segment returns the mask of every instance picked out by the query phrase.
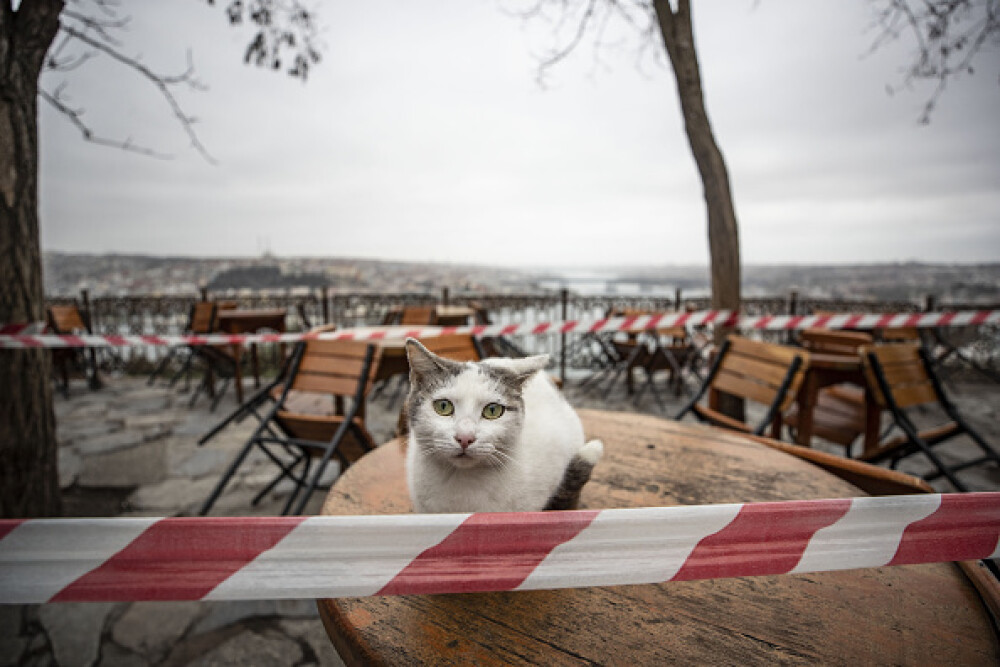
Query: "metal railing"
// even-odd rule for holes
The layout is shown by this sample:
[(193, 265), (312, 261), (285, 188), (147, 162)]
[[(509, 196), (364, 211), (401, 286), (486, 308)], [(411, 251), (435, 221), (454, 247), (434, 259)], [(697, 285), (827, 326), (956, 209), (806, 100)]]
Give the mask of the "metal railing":
[[(321, 324), (334, 324), (339, 328), (382, 324), (391, 308), (403, 305), (467, 305), (488, 317), (493, 324), (503, 324), (600, 318), (615, 310), (672, 311), (709, 309), (708, 298), (685, 298), (679, 289), (671, 296), (577, 295), (566, 290), (527, 294), (452, 293), (446, 287), (439, 292), (359, 293), (330, 293), (327, 289), (301, 292), (286, 290), (251, 292), (247, 290), (206, 292), (185, 296), (90, 296), (84, 290), (78, 298), (49, 298), (48, 305), (75, 302), (80, 306), (96, 334), (176, 334), (184, 331), (193, 302), (206, 299), (235, 302), (238, 308), (287, 308), (286, 330), (299, 331)], [(929, 295), (923, 304), (907, 301), (880, 301), (802, 298), (794, 290), (782, 296), (744, 298), (742, 312), (751, 316), (843, 312), (918, 312), (937, 308), (950, 310), (994, 308), (982, 304), (938, 303)], [(949, 343), (992, 372), (1000, 370), (1000, 333), (996, 327), (950, 328), (945, 334)], [(581, 368), (593, 362), (588, 353), (574, 341), (574, 335), (555, 334), (515, 337), (513, 342), (529, 354), (550, 354), (562, 367)], [(127, 372), (143, 372), (166, 352), (161, 348), (134, 348), (106, 355), (105, 363)], [(786, 331), (757, 335), (781, 342), (792, 339)]]

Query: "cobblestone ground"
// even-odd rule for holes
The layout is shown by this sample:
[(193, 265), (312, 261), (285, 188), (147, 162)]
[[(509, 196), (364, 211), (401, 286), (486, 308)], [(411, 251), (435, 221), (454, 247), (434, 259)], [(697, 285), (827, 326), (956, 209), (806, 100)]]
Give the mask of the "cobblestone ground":
[[(204, 396), (193, 408), (188, 405), (190, 393), (160, 385), (148, 388), (143, 378), (111, 377), (102, 391), (89, 392), (81, 381), (72, 385), (70, 398), (56, 397), (61, 482), (67, 514), (74, 516), (161, 516), (194, 514), (252, 428), (252, 419), (230, 427), (202, 448), (195, 441), (236, 405), (231, 391), (213, 414)], [(299, 601), (106, 603), (0, 606), (0, 665), (270, 665), (342, 665), (325, 634), (312, 599)], [(216, 515), (266, 515), (279, 513), (288, 488), (280, 488), (257, 507), (250, 507), (251, 497), (271, 479), (272, 466), (258, 455), (245, 464), (213, 510)], [(966, 380), (953, 381), (948, 386), (960, 409), (988, 440), (1000, 447), (1000, 385)], [(648, 391), (638, 403), (616, 385), (609, 392), (580, 390), (580, 380), (570, 377), (563, 390), (574, 406), (675, 415), (686, 398), (664, 393), (662, 409)], [(391, 438), (401, 402), (391, 387), (369, 403), (369, 424), (378, 442)], [(989, 465), (963, 474), (977, 490), (1000, 490), (1000, 471)], [(900, 466), (905, 471), (918, 474), (927, 471), (917, 456)], [(944, 457), (966, 456), (967, 442), (943, 448)], [(317, 513), (323, 496), (317, 493), (305, 512)], [(819, 447), (842, 455), (842, 448), (819, 443)]]

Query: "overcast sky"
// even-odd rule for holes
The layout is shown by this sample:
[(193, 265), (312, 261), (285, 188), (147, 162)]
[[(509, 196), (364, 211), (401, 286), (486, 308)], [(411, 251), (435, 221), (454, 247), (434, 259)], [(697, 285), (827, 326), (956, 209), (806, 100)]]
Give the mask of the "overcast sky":
[[(66, 93), (99, 132), (130, 138), (176, 157), (159, 161), (85, 143), (70, 124), (41, 102), (40, 214), (43, 250), (251, 256), (266, 248), (280, 256), (343, 256), (511, 265), (703, 264), (708, 260), (706, 218), (701, 187), (683, 130), (671, 71), (646, 60), (637, 65), (634, 37), (621, 36), (619, 53), (605, 53), (597, 66), (589, 42), (551, 73), (546, 90), (534, 81), (538, 58), (551, 43), (545, 26), (513, 19), (497, 0), (315, 2), (323, 28), (324, 60), (304, 83), (241, 64), (248, 34), (228, 27), (222, 6), (177, 1), (122, 3), (133, 19), (123, 50), (170, 74), (183, 69), (188, 48), (208, 92), (183, 94), (184, 107), (199, 118), (198, 135), (219, 163), (210, 166), (195, 152), (155, 91), (128, 70), (97, 58), (70, 74), (42, 79), (50, 89), (66, 78)], [(982, 53), (975, 76), (951, 85), (928, 127), (917, 122), (928, 87), (887, 95), (886, 86), (897, 84), (910, 48), (897, 46), (869, 55), (871, 4), (865, 0), (746, 0), (724, 3), (694, 2), (695, 30), (710, 117), (731, 173), (744, 263), (922, 261), (1000, 261), (1000, 53)]]

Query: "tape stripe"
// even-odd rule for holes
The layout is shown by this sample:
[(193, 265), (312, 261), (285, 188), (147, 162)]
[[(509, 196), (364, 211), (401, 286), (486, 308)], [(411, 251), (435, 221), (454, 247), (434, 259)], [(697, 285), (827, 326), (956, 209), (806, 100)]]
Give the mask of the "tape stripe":
[(42, 603), (47, 602), (72, 583), (100, 566), (111, 556), (126, 547), (159, 519), (143, 518), (104, 520), (97, 527), (92, 520), (67, 519), (29, 520), (21, 522), (0, 540), (0, 603)]
[(286, 536), (304, 517), (291, 519), (246, 518), (240, 519), (196, 518), (171, 518), (156, 522), (127, 546), (98, 567), (76, 580), (52, 598), (52, 602), (93, 601), (111, 601), (124, 598), (138, 601), (188, 599), (201, 599), (218, 585)]
[(995, 551), (1000, 541), (1000, 504), (988, 505), (958, 494), (942, 495), (940, 507), (927, 517), (909, 524), (904, 531), (897, 552), (888, 564), (895, 565), (933, 561), (947, 555), (949, 560), (967, 560), (977, 558), (979, 554)]
[[(798, 503), (770, 503), (766, 505), (745, 505), (732, 523), (720, 531), (702, 540), (694, 550), (686, 563), (672, 580), (679, 581), (685, 580), (787, 573), (797, 565), (814, 534), (820, 529), (830, 525), (842, 518), (852, 505), (849, 498), (814, 502), (805, 509)], [(741, 545), (751, 544), (749, 549), (739, 549)]]
[(455, 531), (439, 544), (423, 552), (376, 594), (381, 595), (448, 593), (512, 590), (520, 585), (556, 546), (574, 537), (590, 524), (597, 515), (598, 511), (581, 511), (569, 513), (473, 514)]

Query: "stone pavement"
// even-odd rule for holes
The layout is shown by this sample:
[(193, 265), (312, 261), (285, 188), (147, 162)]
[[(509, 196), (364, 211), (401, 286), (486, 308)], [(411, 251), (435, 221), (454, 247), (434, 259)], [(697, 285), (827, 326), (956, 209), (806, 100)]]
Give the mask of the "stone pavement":
[[(204, 447), (198, 447), (195, 440), (237, 405), (231, 390), (213, 414), (204, 396), (193, 408), (188, 406), (189, 394), (162, 386), (147, 387), (144, 378), (110, 377), (102, 390), (91, 393), (81, 381), (73, 384), (69, 398), (56, 397), (61, 485), (64, 491), (65, 513), (70, 516), (160, 516), (193, 515), (252, 428), (253, 418), (229, 427)], [(325, 633), (312, 600), (289, 601), (96, 603), (0, 606), (0, 665), (135, 665), (342, 665)], [(273, 468), (260, 454), (245, 464), (213, 510), (213, 515), (271, 515), (279, 513), (291, 487), (281, 485), (258, 507), (250, 507), (250, 498), (271, 479)], [(1000, 447), (1000, 385), (967, 381), (948, 384), (960, 409), (990, 442)], [(661, 413), (648, 391), (638, 407), (618, 386), (609, 396), (579, 391), (578, 383), (570, 379), (564, 391), (574, 406)], [(370, 401), (368, 421), (377, 442), (390, 439), (400, 407), (386, 394)], [(984, 466), (962, 474), (978, 490), (1000, 490), (1000, 469)], [(961, 442), (941, 448), (945, 458), (964, 454), (969, 444)], [(925, 471), (919, 457), (913, 457), (900, 467), (913, 474)], [(666, 395), (668, 416), (676, 413), (684, 399)], [(305, 513), (317, 513), (324, 495), (316, 493)], [(841, 455), (842, 447), (817, 443), (818, 447)]]

